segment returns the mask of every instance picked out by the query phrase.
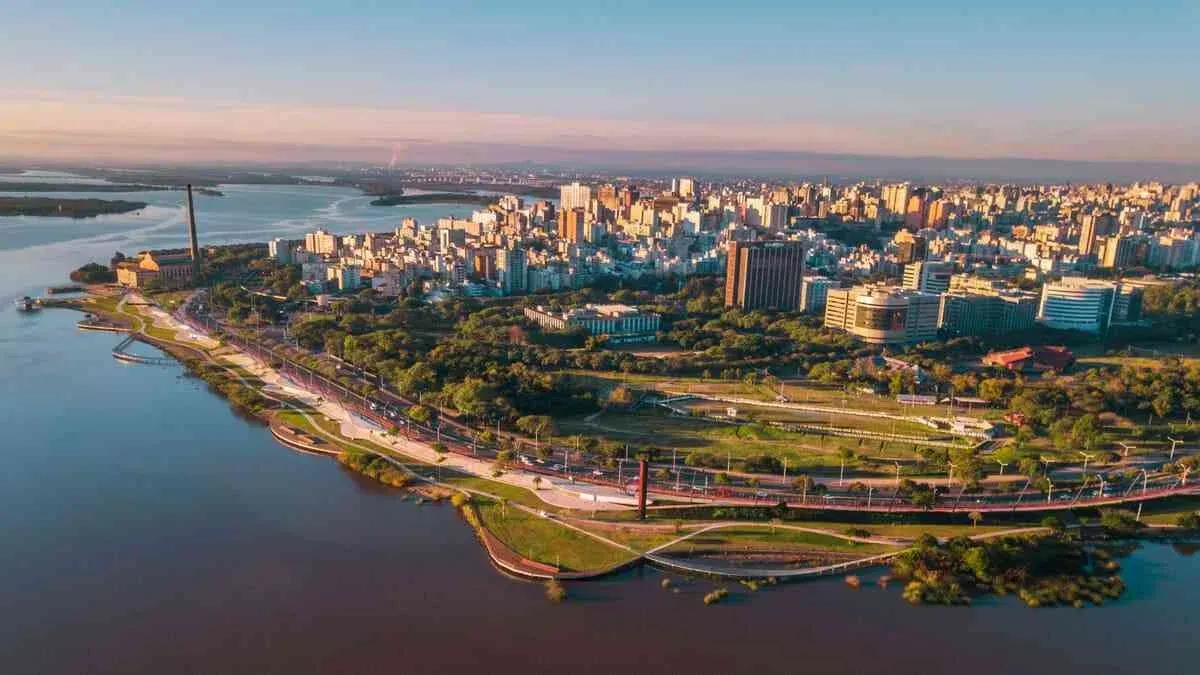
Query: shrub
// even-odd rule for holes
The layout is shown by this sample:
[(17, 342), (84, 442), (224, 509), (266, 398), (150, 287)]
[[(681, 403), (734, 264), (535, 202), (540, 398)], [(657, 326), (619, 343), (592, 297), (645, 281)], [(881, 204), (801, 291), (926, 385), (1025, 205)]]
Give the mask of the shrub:
[(556, 579), (550, 579), (545, 582), (545, 593), (547, 598), (552, 602), (559, 603), (567, 597), (567, 592), (564, 586)]

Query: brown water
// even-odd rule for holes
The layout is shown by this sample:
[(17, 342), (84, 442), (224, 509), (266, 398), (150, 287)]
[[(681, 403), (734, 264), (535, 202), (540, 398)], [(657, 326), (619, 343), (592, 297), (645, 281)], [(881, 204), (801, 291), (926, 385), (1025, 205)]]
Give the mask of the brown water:
[[(65, 280), (59, 272), (122, 249), (183, 243), (177, 208), (164, 215), (77, 222), (6, 220), (0, 223), (0, 417), (0, 675), (35, 673), (611, 673), (615, 671), (723, 673), (1188, 673), (1199, 655), (1190, 616), (1200, 602), (1200, 556), (1184, 557), (1165, 547), (1146, 548), (1124, 563), (1129, 590), (1123, 601), (1101, 609), (1028, 610), (1006, 601), (968, 609), (910, 608), (900, 600), (898, 589), (852, 591), (836, 580), (783, 586), (752, 594), (734, 585), (727, 603), (706, 608), (700, 600), (712, 582), (686, 582), (678, 594), (662, 591), (657, 570), (638, 570), (610, 580), (569, 585), (571, 599), (558, 607), (546, 601), (539, 586), (506, 578), (491, 567), (469, 530), (449, 507), (414, 505), (324, 459), (298, 454), (277, 445), (265, 430), (233, 416), (225, 403), (173, 369), (115, 363), (108, 354), (115, 337), (75, 331), (70, 311), (18, 316), (8, 300)], [(247, 189), (227, 190), (228, 197), (204, 202), (205, 241), (258, 240), (316, 228), (361, 230), (371, 215), (343, 194)]]
[(407, 503), (396, 493), (347, 473), (332, 461), (286, 451), (261, 428), (232, 416), (225, 403), (174, 369), (120, 364), (107, 357), (113, 336), (74, 332), (72, 313), (48, 311), (31, 318), (4, 313), (0, 325), (0, 427), (6, 430), (0, 460), (0, 662), (5, 673), (542, 672), (605, 673), (622, 668), (653, 672), (961, 673), (966, 667), (977, 672), (1186, 673), (1198, 652), (1187, 619), (1200, 598), (1200, 558), (1182, 556), (1163, 546), (1144, 549), (1125, 564), (1131, 591), (1122, 602), (1100, 609), (1028, 610), (1006, 601), (969, 609), (908, 608), (894, 589), (851, 591), (837, 580), (781, 586), (753, 594), (734, 586), (726, 604), (705, 608), (700, 597), (715, 585), (706, 581), (683, 582), (679, 594), (661, 590), (659, 571), (642, 569), (609, 580), (570, 585), (571, 600), (552, 606), (535, 586), (496, 573), (452, 508)]

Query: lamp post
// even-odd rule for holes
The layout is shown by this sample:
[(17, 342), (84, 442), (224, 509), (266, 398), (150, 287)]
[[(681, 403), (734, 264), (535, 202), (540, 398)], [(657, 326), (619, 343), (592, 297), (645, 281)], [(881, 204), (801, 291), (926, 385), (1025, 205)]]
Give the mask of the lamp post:
[(1088, 462), (1094, 455), (1090, 453), (1079, 451), (1079, 453), (1084, 459), (1082, 470), (1082, 476), (1085, 481), (1087, 476), (1086, 471)]
[(1170, 461), (1173, 461), (1174, 456), (1176, 451), (1176, 447), (1178, 443), (1182, 442), (1181, 440), (1172, 438), (1168, 436), (1167, 439), (1171, 444), (1170, 457)]

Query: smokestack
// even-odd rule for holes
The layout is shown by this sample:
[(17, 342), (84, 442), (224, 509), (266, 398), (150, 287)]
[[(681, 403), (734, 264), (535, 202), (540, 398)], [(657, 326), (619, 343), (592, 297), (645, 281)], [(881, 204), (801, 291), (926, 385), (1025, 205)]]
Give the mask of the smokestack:
[(192, 262), (193, 272), (193, 281), (198, 282), (200, 277), (201, 265), (200, 251), (199, 251), (194, 208), (192, 188), (192, 184), (187, 184), (188, 229), (189, 231), (189, 249)]

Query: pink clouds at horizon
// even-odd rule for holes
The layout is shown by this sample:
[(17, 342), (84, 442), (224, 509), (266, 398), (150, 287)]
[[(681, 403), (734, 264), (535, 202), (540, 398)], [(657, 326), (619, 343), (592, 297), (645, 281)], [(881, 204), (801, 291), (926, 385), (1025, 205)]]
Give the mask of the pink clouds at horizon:
[(803, 152), (959, 158), (1014, 157), (1041, 159), (1200, 162), (1200, 127), (1079, 126), (1061, 121), (1034, 123), (1009, 121), (871, 120), (861, 117), (837, 121), (805, 119), (770, 123), (730, 120), (630, 120), (465, 111), (439, 111), (355, 106), (260, 104), (137, 97), (94, 97), (76, 93), (0, 92), (0, 158), (41, 158), (46, 160), (161, 161), (276, 161), (333, 160), (386, 162), (395, 152), (403, 161), (407, 149), (445, 144), (478, 144), (628, 151), (702, 151)]

